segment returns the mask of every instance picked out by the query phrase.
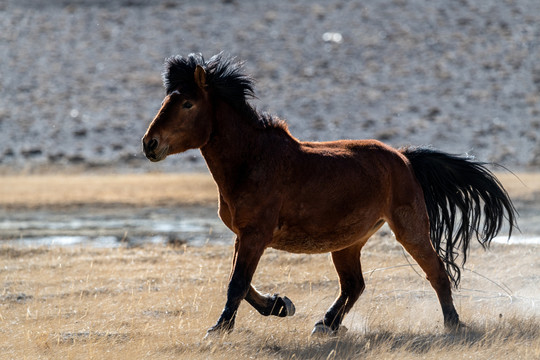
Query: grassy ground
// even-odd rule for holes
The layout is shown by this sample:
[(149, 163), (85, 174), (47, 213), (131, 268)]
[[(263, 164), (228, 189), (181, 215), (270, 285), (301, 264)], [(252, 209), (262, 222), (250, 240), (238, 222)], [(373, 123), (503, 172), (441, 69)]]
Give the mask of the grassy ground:
[(387, 234), (373, 239), (362, 254), (367, 286), (366, 291), (343, 323), (350, 331), (336, 338), (314, 339), (308, 337), (312, 327), (337, 295), (338, 286), (329, 255), (312, 256), (292, 255), (270, 250), (264, 255), (254, 281), (262, 291), (284, 293), (296, 303), (297, 313), (291, 318), (262, 317), (245, 303), (240, 308), (235, 332), (221, 339), (203, 340), (206, 329), (216, 321), (223, 305), (232, 249), (226, 246), (184, 247), (157, 247), (106, 249), (71, 248), (17, 248), (5, 246), (0, 249), (0, 359), (40, 358), (63, 359), (121, 359), (226, 358), (289, 359), (366, 358), (371, 359), (462, 358), (489, 359), (506, 357), (532, 359), (540, 357), (540, 328), (538, 302), (538, 263), (530, 263), (539, 249), (523, 246), (498, 246), (488, 253), (478, 249), (473, 251), (469, 268), (464, 274), (461, 288), (454, 296), (461, 318), (469, 327), (453, 334), (444, 330), (440, 311), (434, 293), (425, 279), (417, 274), (418, 269), (407, 265), (410, 260)]
[(90, 205), (107, 205), (152, 206), (169, 206), (177, 204), (186, 205), (204, 205), (217, 204), (217, 188), (209, 174), (150, 174), (128, 175), (101, 175), (62, 174), (58, 175), (26, 175), (0, 176), (0, 207), (11, 208), (57, 207), (76, 206), (81, 204)]
[[(453, 333), (444, 331), (441, 312), (434, 293), (414, 262), (403, 252), (390, 233), (383, 232), (374, 236), (363, 250), (362, 261), (367, 286), (364, 293), (344, 322), (349, 331), (335, 338), (315, 339), (308, 337), (312, 328), (337, 295), (339, 285), (329, 255), (304, 256), (269, 250), (263, 257), (253, 282), (262, 291), (287, 295), (295, 304), (298, 312), (291, 318), (262, 317), (245, 302), (240, 308), (235, 332), (220, 339), (202, 340), (206, 330), (216, 321), (224, 303), (232, 252), (232, 246), (176, 247), (155, 246), (109, 249), (79, 248), (26, 248), (4, 245), (0, 247), (0, 359), (169, 359), (185, 358), (330, 359), (337, 358), (398, 359), (436, 358), (447, 359), (491, 359), (495, 358), (536, 359), (540, 358), (540, 294), (538, 283), (540, 245), (494, 245), (489, 253), (474, 247), (463, 275), (460, 289), (454, 293), (455, 304), (467, 328)], [(215, 206), (215, 187), (208, 175), (118, 175), (112, 176), (54, 175), (44, 177), (2, 177), (0, 191), (0, 206), (5, 208), (66, 207), (77, 208), (78, 204), (123, 204), (134, 206), (198, 204)], [(511, 177), (501, 179), (520, 204), (535, 201), (540, 187), (537, 175), (522, 174), (525, 186)]]

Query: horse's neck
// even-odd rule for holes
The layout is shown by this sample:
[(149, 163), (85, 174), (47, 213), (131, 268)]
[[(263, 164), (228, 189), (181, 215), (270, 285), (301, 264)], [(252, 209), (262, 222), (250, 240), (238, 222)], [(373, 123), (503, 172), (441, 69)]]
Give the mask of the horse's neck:
[(222, 103), (217, 106), (212, 135), (207, 143), (201, 148), (201, 152), (206, 161), (207, 165), (219, 188), (220, 192), (227, 191), (228, 187), (233, 186), (236, 177), (241, 176), (245, 169), (262, 144), (261, 138), (265, 132), (257, 129), (228, 105)]

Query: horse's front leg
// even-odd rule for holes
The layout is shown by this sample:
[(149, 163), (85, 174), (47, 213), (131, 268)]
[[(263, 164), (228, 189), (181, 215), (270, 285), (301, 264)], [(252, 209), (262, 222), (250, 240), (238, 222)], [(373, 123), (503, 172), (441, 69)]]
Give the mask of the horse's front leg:
[(268, 236), (253, 230), (249, 230), (241, 233), (238, 237), (235, 244), (235, 251), (233, 259), (233, 266), (227, 292), (227, 300), (222, 313), (216, 324), (208, 330), (207, 335), (218, 332), (232, 331), (234, 324), (237, 311), (242, 300), (245, 299), (250, 289), (250, 284), (256, 268), (269, 240)]

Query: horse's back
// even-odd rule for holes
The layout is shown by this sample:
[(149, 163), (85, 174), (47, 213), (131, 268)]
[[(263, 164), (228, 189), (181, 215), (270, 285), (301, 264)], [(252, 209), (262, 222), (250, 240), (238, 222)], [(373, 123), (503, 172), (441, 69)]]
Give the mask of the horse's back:
[(355, 189), (362, 188), (366, 190), (370, 187), (375, 186), (379, 192), (391, 186), (396, 177), (409, 176), (413, 174), (408, 160), (401, 152), (377, 140), (341, 140), (328, 142), (307, 142), (301, 143), (300, 152), (296, 162), (293, 166), (298, 167), (296, 174), (311, 174), (310, 181), (326, 181), (331, 178), (342, 186), (348, 183)]

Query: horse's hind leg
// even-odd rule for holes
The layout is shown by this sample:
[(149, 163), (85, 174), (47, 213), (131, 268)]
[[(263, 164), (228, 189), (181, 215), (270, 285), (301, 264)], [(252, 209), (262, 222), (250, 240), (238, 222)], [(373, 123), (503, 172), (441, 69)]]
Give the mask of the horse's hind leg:
[(276, 294), (272, 295), (266, 294), (264, 295), (260, 293), (252, 286), (251, 286), (246, 296), (245, 300), (250, 304), (261, 314), (265, 316), (273, 315), (281, 317), (292, 316), (295, 312), (295, 307), (291, 300), (285, 296), (281, 297)]
[(396, 238), (424, 271), (430, 283), (436, 292), (443, 312), (445, 326), (449, 328), (454, 328), (460, 325), (459, 318), (454, 306), (452, 299), (450, 282), (442, 261), (437, 254), (431, 243), (429, 235), (429, 221), (426, 213), (421, 209), (417, 209), (410, 207), (402, 207), (395, 210), (389, 225), (395, 234)]
[(340, 295), (326, 313), (323, 320), (319, 321), (315, 326), (311, 335), (324, 334), (336, 334), (344, 317), (350, 310), (361, 294), (364, 289), (365, 285), (362, 273), (360, 259), (360, 253), (363, 243), (359, 244), (339, 251), (332, 252), (332, 259), (339, 277), (340, 287)]

